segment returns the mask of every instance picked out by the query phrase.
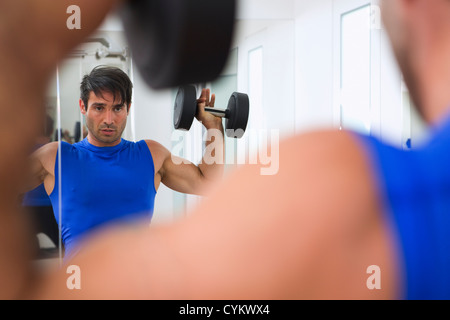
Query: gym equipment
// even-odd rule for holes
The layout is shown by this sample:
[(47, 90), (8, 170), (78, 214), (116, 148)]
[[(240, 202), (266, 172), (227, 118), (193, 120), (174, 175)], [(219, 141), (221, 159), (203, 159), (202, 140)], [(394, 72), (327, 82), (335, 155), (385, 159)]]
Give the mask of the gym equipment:
[[(247, 126), (249, 114), (249, 100), (248, 95), (238, 92), (234, 92), (229, 100), (227, 109), (222, 109), (206, 107), (204, 109), (214, 115), (226, 119), (226, 133), (228, 137), (241, 138), (245, 132)], [(196, 90), (195, 86), (190, 85), (180, 86), (176, 98), (174, 112), (174, 125), (175, 129), (184, 130), (190, 130), (193, 121), (197, 112), (197, 105)]]
[(74, 142), (79, 142), (81, 139), (81, 125), (80, 121), (76, 121), (78, 122), (75, 122), (74, 133)]
[(199, 83), (212, 81), (218, 76), (224, 67), (230, 50), (234, 27), (236, 11), (236, 0), (129, 0), (124, 4), (120, 13), (126, 35), (134, 61), (146, 83), (155, 89), (175, 87), (191, 83)]

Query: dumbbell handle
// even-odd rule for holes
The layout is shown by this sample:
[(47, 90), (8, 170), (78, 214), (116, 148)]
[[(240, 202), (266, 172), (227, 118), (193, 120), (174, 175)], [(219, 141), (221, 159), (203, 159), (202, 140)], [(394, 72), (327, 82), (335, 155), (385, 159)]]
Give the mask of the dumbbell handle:
[(229, 113), (228, 110), (219, 109), (215, 108), (205, 107), (204, 110), (214, 115), (215, 116), (223, 118), (227, 118), (229, 117)]

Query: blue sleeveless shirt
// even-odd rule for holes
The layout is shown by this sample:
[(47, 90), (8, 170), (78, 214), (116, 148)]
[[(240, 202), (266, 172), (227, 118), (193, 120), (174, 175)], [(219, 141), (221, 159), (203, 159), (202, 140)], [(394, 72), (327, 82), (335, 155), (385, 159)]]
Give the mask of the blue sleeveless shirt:
[[(153, 213), (156, 192), (154, 184), (155, 172), (152, 155), (145, 141), (135, 143), (122, 139), (118, 146), (108, 147), (97, 147), (92, 145), (86, 139), (73, 145), (61, 141), (61, 148), (58, 152), (55, 165), (55, 186), (50, 196), (55, 216), (62, 233), (62, 238), (65, 248), (65, 257), (70, 256), (74, 251), (78, 243), (88, 232), (109, 222), (132, 222), (137, 219), (148, 218), (149, 223)], [(61, 188), (58, 184), (59, 178), (59, 167), (58, 162), (59, 152), (61, 152)], [(62, 199), (61, 214), (62, 218), (59, 222), (59, 193), (60, 189)]]
[(25, 206), (39, 207), (50, 206), (52, 205), (48, 195), (45, 189), (44, 184), (42, 184), (30, 191), (25, 194), (23, 200), (22, 204)]
[[(23, 200), (22, 205), (25, 206), (39, 207), (50, 206), (52, 205), (49, 197), (46, 191), (43, 183), (31, 191), (30, 191), (25, 194)], [(43, 144), (40, 144), (36, 145), (34, 150), (36, 150), (43, 146)]]
[(393, 227), (394, 236), (398, 241), (400, 257), (400, 270), (403, 276), (400, 280), (403, 288), (400, 299), (431, 299), (435, 300), (450, 299), (450, 117), (439, 126), (435, 128), (431, 139), (424, 145), (419, 148), (408, 151), (404, 151), (384, 144), (372, 137), (358, 136), (369, 156), (378, 181), (378, 188), (384, 200), (384, 208), (387, 220)]

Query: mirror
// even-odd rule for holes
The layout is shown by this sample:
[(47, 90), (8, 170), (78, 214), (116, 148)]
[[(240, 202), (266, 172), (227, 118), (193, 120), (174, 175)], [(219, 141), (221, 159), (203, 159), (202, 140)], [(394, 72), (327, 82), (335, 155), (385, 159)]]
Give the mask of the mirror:
[[(235, 35), (228, 62), (220, 77), (211, 83), (197, 84), (198, 89), (209, 87), (217, 96), (216, 107), (225, 108), (230, 95), (235, 91), (247, 93), (250, 98), (250, 115), (248, 128), (243, 138), (238, 140), (226, 139), (225, 174), (229, 174), (242, 164), (261, 163), (267, 170), (267, 174), (277, 174), (277, 150), (267, 153), (267, 143), (275, 145), (281, 140), (296, 134), (315, 129), (330, 128), (356, 129), (377, 137), (400, 148), (413, 148), (426, 137), (427, 127), (414, 111), (378, 16), (377, 1), (361, 0), (278, 0), (240, 0)], [(172, 151), (181, 145), (184, 157), (195, 163), (199, 162), (205, 149), (204, 127), (196, 121), (189, 132), (174, 132), (172, 119), (174, 101), (177, 88), (159, 91), (148, 88), (134, 65), (119, 21), (113, 13), (98, 31), (77, 48), (58, 67), (59, 84), (56, 79), (48, 86), (47, 113), (54, 121), (54, 129), (50, 141), (64, 141), (70, 144), (82, 141), (86, 134), (86, 122), (79, 109), (79, 87), (82, 77), (99, 64), (118, 67), (129, 76), (134, 85), (132, 104), (123, 138), (135, 142), (145, 139), (153, 140)], [(201, 201), (201, 197), (176, 192), (161, 184), (157, 191), (152, 223), (170, 223), (184, 216)]]

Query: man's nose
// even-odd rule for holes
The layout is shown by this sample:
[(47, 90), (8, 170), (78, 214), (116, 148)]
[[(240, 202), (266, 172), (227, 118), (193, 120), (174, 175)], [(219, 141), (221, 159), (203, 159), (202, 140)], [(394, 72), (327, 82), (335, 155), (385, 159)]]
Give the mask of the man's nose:
[(107, 110), (105, 114), (105, 116), (104, 120), (105, 124), (109, 124), (107, 125), (113, 124), (114, 118), (112, 110)]

